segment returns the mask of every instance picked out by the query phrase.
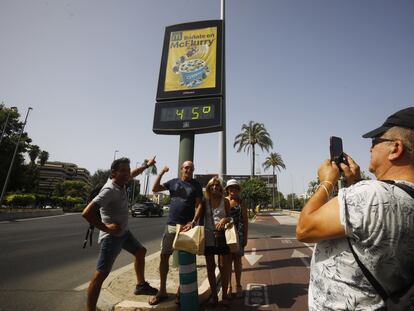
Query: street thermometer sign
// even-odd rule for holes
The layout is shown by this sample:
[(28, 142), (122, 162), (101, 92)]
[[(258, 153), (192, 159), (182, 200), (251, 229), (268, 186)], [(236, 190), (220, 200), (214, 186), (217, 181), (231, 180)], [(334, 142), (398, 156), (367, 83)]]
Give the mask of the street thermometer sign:
[(158, 134), (166, 134), (175, 135), (185, 132), (204, 133), (220, 131), (223, 129), (223, 50), (223, 20), (211, 20), (174, 25), (166, 28), (158, 84), (154, 117), (153, 131)]

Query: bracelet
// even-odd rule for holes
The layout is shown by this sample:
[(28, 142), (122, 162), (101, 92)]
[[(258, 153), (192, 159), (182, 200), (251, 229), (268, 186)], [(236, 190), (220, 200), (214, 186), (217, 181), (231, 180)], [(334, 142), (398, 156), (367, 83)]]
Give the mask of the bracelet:
[(324, 183), (325, 182), (329, 184), (333, 187), (334, 187), (333, 183), (327, 180), (323, 181), (321, 181), (320, 184)]
[(326, 186), (322, 184), (321, 183), (318, 187), (318, 188), (322, 187), (325, 191), (327, 196), (328, 201), (330, 197), (328, 190)]

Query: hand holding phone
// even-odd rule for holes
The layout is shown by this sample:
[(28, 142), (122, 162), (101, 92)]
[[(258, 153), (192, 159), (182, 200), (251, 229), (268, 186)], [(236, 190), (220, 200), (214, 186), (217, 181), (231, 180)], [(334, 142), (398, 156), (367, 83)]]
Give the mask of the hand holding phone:
[(342, 139), (340, 137), (332, 136), (330, 138), (330, 153), (331, 161), (334, 161), (337, 165), (341, 172), (342, 170), (339, 163), (343, 163), (347, 165), (348, 165), (345, 154), (343, 151)]

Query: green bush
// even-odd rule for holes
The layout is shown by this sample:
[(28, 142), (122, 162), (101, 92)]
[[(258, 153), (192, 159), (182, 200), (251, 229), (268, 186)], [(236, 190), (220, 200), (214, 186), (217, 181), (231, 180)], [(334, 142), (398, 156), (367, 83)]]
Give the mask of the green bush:
[(10, 194), (5, 197), (5, 201), (7, 205), (11, 205), (13, 207), (26, 207), (30, 206), (34, 207), (36, 200), (36, 198), (34, 194)]
[(86, 206), (86, 204), (82, 203), (78, 203), (77, 205), (76, 203), (74, 207), (69, 210), (72, 212), (82, 212)]

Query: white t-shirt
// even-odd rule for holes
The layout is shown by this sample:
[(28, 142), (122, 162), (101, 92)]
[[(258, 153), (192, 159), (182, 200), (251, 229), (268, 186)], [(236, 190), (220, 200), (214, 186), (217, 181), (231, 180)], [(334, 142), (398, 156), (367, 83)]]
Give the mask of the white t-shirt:
[[(127, 195), (125, 186), (121, 187), (114, 183), (110, 178), (108, 180), (99, 193), (92, 201), (100, 206), (100, 213), (103, 224), (108, 224), (115, 223), (121, 226), (121, 231), (114, 236), (122, 236), (128, 229), (128, 214), (129, 216)], [(103, 231), (100, 231), (99, 236), (98, 243), (105, 237), (109, 235), (109, 234)]]
[[(352, 245), (359, 258), (389, 294), (405, 287), (414, 281), (414, 200), (404, 191), (396, 186), (378, 181), (362, 181), (354, 185), (340, 190), (338, 196), (340, 212), (340, 220), (345, 229), (346, 235), (351, 238)], [(384, 302), (363, 274), (356, 261), (350, 249), (346, 238), (338, 238), (317, 243), (312, 258), (309, 291), (309, 310), (384, 310)], [(405, 184), (414, 188), (414, 184), (402, 181), (395, 181)]]

